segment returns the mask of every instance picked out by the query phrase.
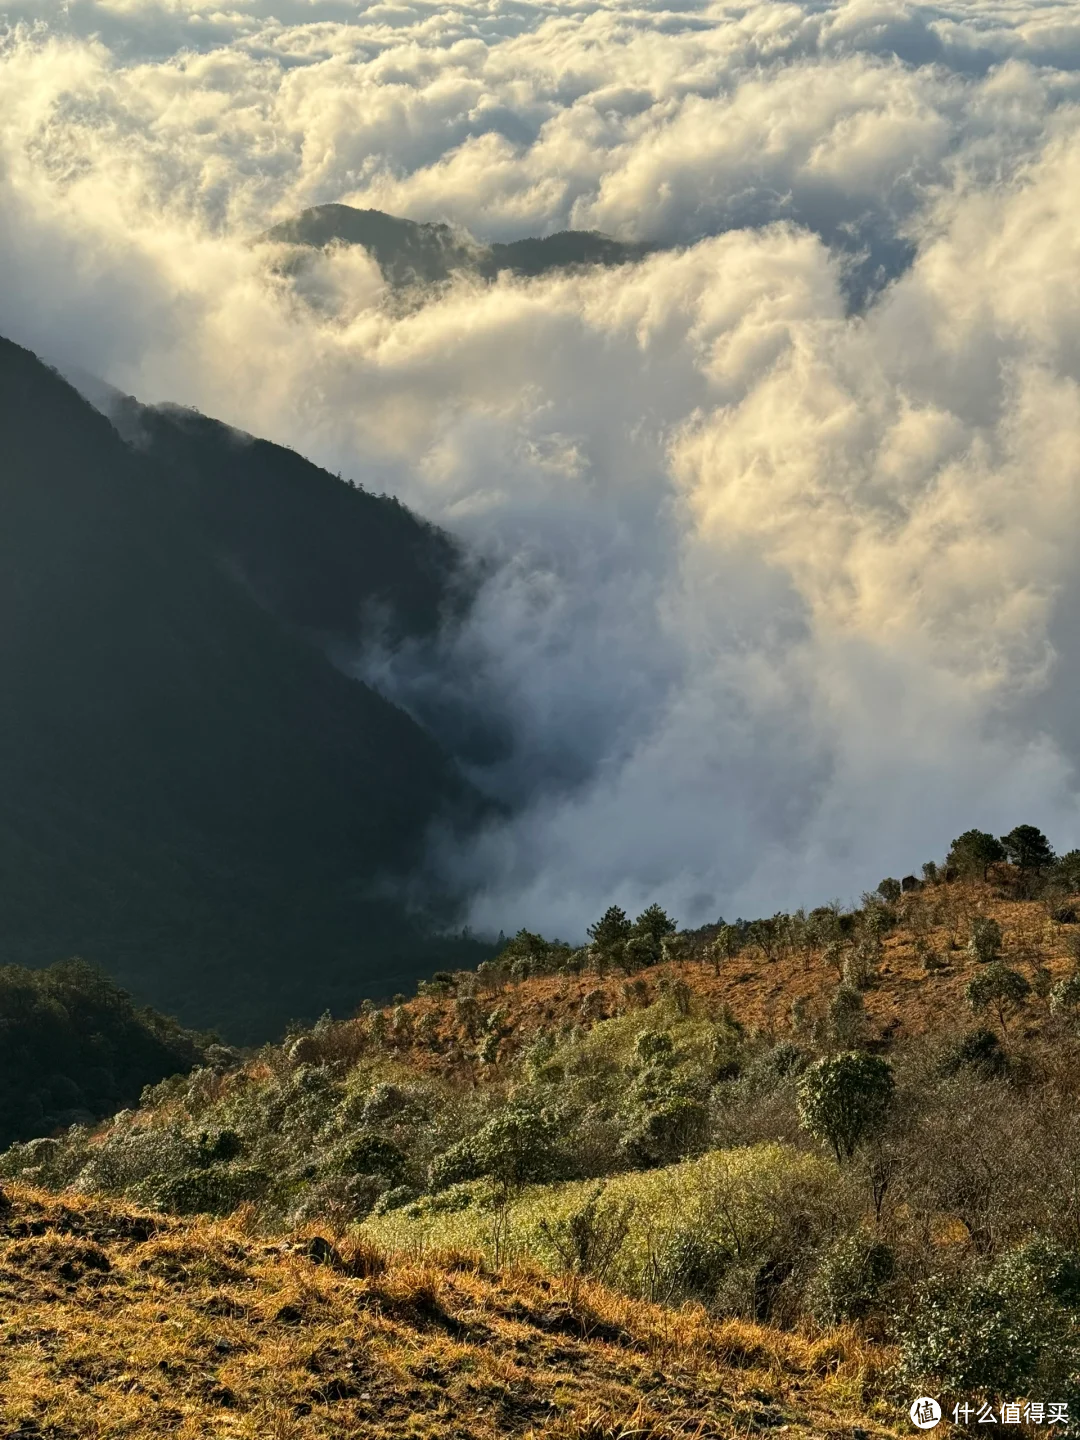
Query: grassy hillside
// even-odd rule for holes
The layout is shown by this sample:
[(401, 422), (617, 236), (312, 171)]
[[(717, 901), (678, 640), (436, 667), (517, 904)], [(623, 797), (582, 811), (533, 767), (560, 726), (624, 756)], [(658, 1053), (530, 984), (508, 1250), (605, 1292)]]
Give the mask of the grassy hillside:
[(524, 1266), (549, 1278), (578, 1277), (645, 1304), (702, 1307), (713, 1319), (770, 1325), (804, 1337), (853, 1324), (898, 1386), (951, 1395), (1080, 1397), (1080, 927), (1073, 855), (1035, 870), (1006, 863), (905, 891), (891, 880), (850, 911), (835, 907), (681, 934), (656, 906), (633, 922), (609, 910), (583, 950), (523, 933), (475, 972), (441, 972), (422, 984), (418, 998), (293, 1033), (239, 1065), (200, 1069), (147, 1090), (142, 1106), (94, 1132), (80, 1127), (0, 1156), (0, 1177), (58, 1191), (109, 1194), (176, 1214), (243, 1214), (272, 1234), (312, 1224), (425, 1264), (448, 1249), (479, 1256), (487, 1267)]
[(890, 1435), (889, 1407), (874, 1401), (877, 1360), (850, 1329), (811, 1341), (747, 1323), (715, 1320), (699, 1309), (678, 1312), (624, 1298), (585, 1278), (552, 1279), (532, 1271), (493, 1272), (472, 1256), (444, 1254), (421, 1262), (385, 1254), (364, 1242), (298, 1233), (268, 1245), (236, 1218), (227, 1223), (171, 1219), (96, 1200), (49, 1195), (13, 1186), (0, 1209), (0, 1434), (73, 1440), (172, 1435), (296, 1440), (363, 1435), (374, 1440), (498, 1440), (545, 1436), (555, 1440), (670, 1440), (776, 1432), (797, 1436), (849, 1435), (854, 1421), (866, 1437)]
[(424, 932), (387, 895), (386, 881), (415, 871), (433, 818), (475, 814), (475, 798), (429, 733), (373, 690), (339, 673), (322, 653), (257, 602), (152, 458), (125, 445), (105, 418), (27, 351), (0, 341), (0, 734), (0, 870), (0, 961), (39, 966), (76, 953), (100, 965), (142, 997), (196, 1025), (218, 1025), (231, 1037), (250, 1038), (280, 1031), (290, 1016), (355, 1004), (359, 995), (389, 993), (454, 953), (454, 946), (425, 940)]

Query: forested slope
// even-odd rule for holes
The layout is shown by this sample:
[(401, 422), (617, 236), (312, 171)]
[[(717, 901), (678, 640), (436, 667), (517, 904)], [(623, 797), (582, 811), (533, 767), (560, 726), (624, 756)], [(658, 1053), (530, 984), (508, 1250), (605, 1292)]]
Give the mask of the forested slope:
[[(238, 479), (201, 472), (201, 506), (164, 462), (169, 435), (155, 440), (152, 454), (126, 445), (109, 422), (29, 352), (0, 341), (0, 795), (0, 960), (39, 966), (78, 953), (188, 1023), (221, 1025), (231, 1036), (266, 1036), (294, 1016), (392, 991), (451, 953), (409, 918), (386, 882), (416, 872), (433, 818), (469, 820), (477, 802), (433, 737), (372, 689), (346, 677), (298, 629), (306, 621), (346, 623), (362, 593), (339, 590), (304, 613), (304, 580), (258, 528), (288, 529), (289, 515), (271, 517), (301, 463), (275, 457), (263, 512), (250, 465)], [(435, 624), (436, 589), (422, 587), (402, 623)], [(228, 540), (256, 572), (246, 579), (221, 554)], [(449, 546), (415, 527), (413, 537), (445, 558)], [(237, 496), (251, 505), (251, 535), (244, 537)], [(265, 579), (278, 612), (251, 592)], [(180, 446), (176, 467), (196, 466), (191, 451)], [(339, 506), (362, 500), (342, 485)], [(203, 455), (227, 443), (212, 433)]]

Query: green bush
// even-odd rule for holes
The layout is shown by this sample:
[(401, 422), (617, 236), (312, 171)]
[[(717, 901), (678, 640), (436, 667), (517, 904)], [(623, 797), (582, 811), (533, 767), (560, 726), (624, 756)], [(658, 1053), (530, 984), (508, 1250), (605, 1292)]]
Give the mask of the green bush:
[(236, 1130), (229, 1128), (214, 1131), (204, 1130), (199, 1136), (197, 1144), (201, 1162), (208, 1165), (217, 1162), (227, 1162), (235, 1159), (243, 1153), (244, 1144)]
[(648, 1108), (643, 1108), (634, 1115), (620, 1142), (622, 1151), (633, 1164), (640, 1167), (649, 1167), (671, 1163), (701, 1149), (708, 1133), (709, 1111), (704, 1103), (690, 1096), (677, 1094), (661, 1098)]
[(350, 1140), (340, 1158), (336, 1167), (341, 1173), (357, 1175), (378, 1175), (396, 1181), (407, 1169), (407, 1157), (398, 1146), (380, 1135), (368, 1133), (360, 1135)]
[(1008, 967), (996, 960), (969, 981), (965, 992), (968, 1003), (973, 1011), (978, 1012), (991, 1007), (997, 1015), (1003, 1036), (1007, 1035), (1008, 1020), (1023, 1004), (1031, 989), (1029, 982), (1019, 972)]
[(837, 1044), (849, 1047), (857, 1043), (862, 1032), (865, 1018), (865, 1006), (860, 990), (846, 981), (837, 988), (829, 1005), (829, 1023), (831, 1032)]
[(1043, 1397), (1076, 1402), (1080, 1397), (1080, 1256), (1042, 1239), (1005, 1255), (984, 1274), (933, 1278), (921, 1287), (908, 1317), (902, 1347), (902, 1370), (907, 1379), (917, 1383), (935, 1383), (951, 1393)]
[(601, 1185), (595, 1188), (580, 1205), (557, 1219), (542, 1218), (539, 1223), (539, 1232), (563, 1262), (563, 1267), (575, 1273), (588, 1275), (603, 1279), (610, 1273), (628, 1236), (635, 1209), (634, 1199), (611, 1200), (605, 1196), (605, 1187)]
[(967, 949), (970, 956), (981, 964), (990, 964), (997, 960), (1000, 954), (1003, 941), (1002, 929), (997, 920), (988, 916), (977, 916), (973, 922)]
[(663, 1058), (673, 1057), (674, 1045), (670, 1032), (645, 1029), (638, 1036), (635, 1043), (635, 1053), (638, 1059), (647, 1063)]
[(865, 1318), (880, 1302), (883, 1291), (895, 1274), (895, 1256), (890, 1246), (862, 1233), (841, 1236), (824, 1255), (810, 1285), (808, 1297), (812, 1314), (824, 1325), (834, 1325)]
[(403, 1207), (416, 1201), (418, 1193), (412, 1185), (398, 1185), (382, 1192), (375, 1201), (372, 1211), (376, 1215), (385, 1214)]
[(1049, 997), (1049, 1005), (1052, 1012), (1060, 1018), (1075, 1022), (1080, 1011), (1080, 972), (1074, 972), (1052, 987)]
[(559, 1132), (553, 1116), (543, 1111), (509, 1103), (482, 1127), (472, 1143), (479, 1166), (478, 1174), (489, 1176), (509, 1188), (517, 1188), (524, 1184), (555, 1178), (559, 1168)]
[(661, 1249), (657, 1261), (661, 1292), (666, 1298), (674, 1300), (696, 1300), (707, 1305), (715, 1303), (722, 1281), (736, 1259), (729, 1248), (713, 1237), (690, 1228), (675, 1230)]
[(944, 1055), (940, 1064), (940, 1072), (945, 1075), (952, 1075), (965, 1068), (970, 1069), (981, 1078), (988, 1079), (1002, 1075), (1008, 1070), (1008, 1059), (996, 1035), (984, 1026), (965, 1033)]
[(228, 1214), (241, 1203), (260, 1199), (268, 1187), (269, 1177), (261, 1167), (212, 1165), (207, 1167), (152, 1178), (136, 1188), (136, 1196), (151, 1207), (183, 1214), (206, 1213), (216, 1215)]
[(434, 1159), (429, 1169), (429, 1186), (435, 1193), (476, 1177), (483, 1173), (480, 1159), (471, 1140), (466, 1138), (457, 1141)]
[(849, 1158), (860, 1144), (882, 1127), (893, 1099), (894, 1083), (891, 1068), (886, 1060), (861, 1052), (850, 1052), (818, 1061), (801, 1078), (798, 1089), (798, 1109), (800, 1121), (808, 1132), (832, 1146), (838, 1159)]
[(559, 1137), (554, 1118), (545, 1112), (522, 1105), (508, 1104), (484, 1124), (475, 1135), (458, 1141), (437, 1158), (430, 1169), (430, 1184), (436, 1190), (464, 1181), (485, 1176), (492, 1178), (507, 1189), (515, 1189), (527, 1183), (554, 1178), (559, 1168)]
[(791, 1084), (804, 1073), (810, 1063), (810, 1058), (806, 1051), (792, 1041), (782, 1041), (755, 1057), (742, 1073), (742, 1084), (748, 1094), (767, 1094), (775, 1091), (784, 1084)]

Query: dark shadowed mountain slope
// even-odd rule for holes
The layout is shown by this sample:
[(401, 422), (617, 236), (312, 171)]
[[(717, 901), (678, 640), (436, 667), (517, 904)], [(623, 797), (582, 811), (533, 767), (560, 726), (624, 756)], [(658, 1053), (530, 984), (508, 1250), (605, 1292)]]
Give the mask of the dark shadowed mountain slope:
[(462, 552), (450, 537), (391, 498), (374, 495), (319, 468), (290, 449), (258, 439), (179, 406), (146, 407), (124, 397), (110, 407), (110, 419), (174, 486), (176, 500), (214, 555), (219, 556), (262, 605), (286, 623), (326, 639), (356, 640), (377, 630), (390, 644), (406, 636), (427, 637), (468, 602), (470, 583)]
[(645, 244), (624, 243), (592, 231), (566, 231), (546, 237), (482, 244), (445, 224), (414, 222), (369, 209), (363, 210), (338, 204), (316, 206), (270, 229), (263, 239), (322, 249), (336, 242), (362, 246), (371, 253), (391, 285), (443, 281), (456, 271), (466, 271), (490, 280), (503, 271), (532, 276), (581, 265), (618, 265), (640, 259), (656, 247)]
[(235, 1053), (211, 1045), (152, 1010), (136, 1008), (125, 991), (83, 962), (73, 959), (36, 971), (14, 966), (0, 968), (0, 1148), (75, 1124), (89, 1124), (126, 1106), (136, 1106), (145, 1087), (219, 1058), (228, 1061)]
[(379, 883), (416, 867), (433, 817), (472, 813), (475, 800), (435, 741), (396, 706), (335, 670), (321, 653), (265, 611), (222, 563), (154, 460), (127, 447), (106, 419), (26, 350), (0, 341), (0, 961), (40, 965), (77, 952), (100, 964), (147, 1000), (244, 1038), (265, 1035), (289, 1018), (396, 989), (404, 978), (444, 962), (443, 946), (427, 949)]

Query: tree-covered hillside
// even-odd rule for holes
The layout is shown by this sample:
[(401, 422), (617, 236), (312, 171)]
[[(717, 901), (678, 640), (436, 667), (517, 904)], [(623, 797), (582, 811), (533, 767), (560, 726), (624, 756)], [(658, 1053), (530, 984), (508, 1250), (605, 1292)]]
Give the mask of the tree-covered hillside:
[(429, 637), (467, 606), (473, 581), (462, 550), (449, 536), (390, 497), (374, 495), (323, 470), (291, 450), (245, 434), (201, 414), (175, 406), (147, 407), (125, 397), (110, 407), (109, 416), (142, 456), (153, 464), (206, 545), (274, 616), (325, 643), (355, 643), (376, 636), (385, 643)]
[(134, 1007), (128, 994), (83, 961), (72, 959), (35, 972), (16, 966), (0, 967), (0, 1148), (73, 1125), (89, 1125), (120, 1109), (137, 1104), (144, 1088), (228, 1053), (150, 1009)]
[[(332, 530), (338, 509), (391, 516), (383, 529), (408, 529), (396, 509), (272, 453), (266, 517), (254, 496), (260, 451), (238, 478), (208, 465), (198, 479), (202, 508), (167, 473), (168, 423), (148, 454), (125, 444), (107, 420), (25, 349), (0, 343), (0, 961), (40, 966), (77, 953), (100, 965), (139, 995), (197, 1025), (219, 1025), (230, 1038), (263, 1037), (297, 1016), (391, 992), (467, 947), (430, 939), (392, 898), (394, 878), (414, 874), (433, 818), (467, 822), (477, 801), (431, 735), (373, 690), (344, 676), (296, 629), (307, 593), (299, 561), (274, 539), (294, 518), (282, 495), (300, 482), (325, 516), (311, 525)], [(402, 572), (390, 597), (406, 624), (432, 624), (439, 602), (432, 571), (450, 547), (417, 525), (397, 551)], [(229, 538), (279, 589), (271, 598), (295, 625), (269, 612), (221, 550)], [(342, 614), (364, 592), (343, 582), (324, 604)], [(177, 473), (189, 474), (199, 457), (180, 443)], [(211, 456), (227, 443), (212, 431), (200, 453)], [(239, 518), (245, 504), (252, 510), (249, 548)], [(410, 555), (419, 553), (414, 592), (406, 581)]]

